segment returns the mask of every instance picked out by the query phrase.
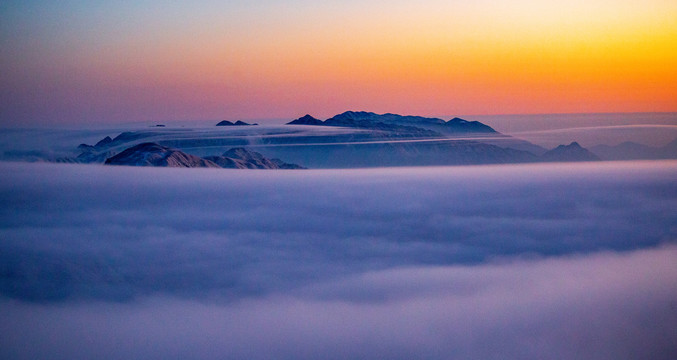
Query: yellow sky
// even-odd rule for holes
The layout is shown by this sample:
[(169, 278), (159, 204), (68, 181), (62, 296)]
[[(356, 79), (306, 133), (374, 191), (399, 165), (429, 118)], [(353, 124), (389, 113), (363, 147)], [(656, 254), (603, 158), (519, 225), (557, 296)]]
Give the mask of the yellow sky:
[[(137, 7), (79, 8), (44, 11), (40, 16), (13, 17), (4, 30), (3, 42), (11, 55), (5, 58), (8, 84), (27, 93), (54, 88), (64, 88), (89, 100), (88, 111), (94, 114), (105, 113), (114, 107), (119, 116), (149, 118), (291, 117), (309, 112), (322, 117), (349, 109), (409, 113), (424, 115), (583, 112), (677, 111), (677, 2), (660, 0), (636, 1), (581, 0), (565, 1), (476, 1), (471, 4), (457, 1), (279, 1), (265, 1), (222, 4), (214, 2), (143, 3)], [(86, 116), (78, 103), (58, 98), (54, 100), (65, 113), (70, 107)], [(19, 97), (18, 102), (30, 107), (30, 101)], [(48, 111), (51, 104), (37, 104)], [(29, 26), (32, 20), (41, 26)]]

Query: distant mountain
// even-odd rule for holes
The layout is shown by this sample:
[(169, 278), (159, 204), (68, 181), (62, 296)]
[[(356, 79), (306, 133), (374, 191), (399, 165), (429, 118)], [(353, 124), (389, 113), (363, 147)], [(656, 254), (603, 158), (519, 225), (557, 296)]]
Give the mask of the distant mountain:
[(64, 162), (83, 163), (104, 162), (108, 158), (116, 154), (112, 151), (108, 151), (108, 148), (115, 142), (110, 136), (107, 136), (94, 145), (81, 144), (76, 148), (82, 152), (76, 158), (65, 158), (61, 160)]
[[(175, 130), (167, 133), (149, 132), (125, 132), (112, 139), (101, 140), (96, 146), (84, 145), (79, 149), (83, 152), (75, 161), (82, 162), (102, 162), (119, 152), (142, 141), (155, 143), (161, 146), (176, 149), (191, 149), (192, 153), (225, 168), (272, 169), (297, 169), (301, 166), (274, 159), (276, 157), (315, 168), (389, 166), (446, 165), (528, 162), (540, 161), (537, 155), (547, 151), (532, 144), (500, 134), (480, 135), (481, 141), (452, 140), (437, 132), (413, 126), (370, 122), (366, 125), (352, 124), (361, 131), (342, 133), (320, 133), (316, 135), (311, 131), (292, 132), (290, 136), (263, 136), (257, 139), (257, 145), (272, 157), (268, 158), (244, 148), (253, 140), (243, 138), (195, 137), (184, 135), (179, 136)], [(364, 113), (343, 113), (345, 115), (328, 122), (351, 122), (353, 118), (360, 118)], [(294, 121), (295, 124), (326, 123), (307, 115)], [(225, 149), (231, 149), (219, 156), (208, 156), (208, 149), (226, 146)], [(447, 124), (443, 120), (427, 118), (409, 117), (417, 120)], [(387, 114), (386, 118), (404, 118), (398, 115)], [(379, 118), (381, 114), (366, 115)], [(298, 146), (284, 146), (292, 143)], [(531, 152), (532, 147), (539, 152)], [(457, 118), (453, 123), (461, 122)], [(372, 128), (360, 128), (367, 125)]]
[[(515, 163), (558, 161), (581, 161), (600, 160), (596, 156), (576, 143), (548, 150), (522, 140), (498, 133), (458, 133), (450, 135), (414, 126), (391, 123), (395, 121), (417, 121), (428, 126), (474, 126), (482, 129), (485, 124), (476, 124), (457, 118), (445, 122), (440, 119), (390, 114), (381, 115), (364, 112), (346, 112), (323, 122), (307, 114), (291, 123), (308, 125), (321, 123), (322, 127), (293, 127), (275, 128), (261, 127), (242, 134), (174, 129), (146, 131), (124, 132), (113, 138), (107, 136), (93, 145), (81, 144), (77, 149), (82, 153), (77, 156), (58, 158), (65, 162), (100, 163), (155, 166), (212, 166), (247, 169), (292, 169), (303, 168), (299, 164), (314, 168), (337, 168), (395, 166), (426, 166)], [(155, 148), (134, 148), (143, 142), (153, 144)], [(346, 124), (351, 125), (341, 129), (321, 128)], [(161, 159), (179, 157), (176, 161), (163, 163)], [(251, 151), (247, 147), (253, 145), (263, 153)], [(178, 152), (173, 157), (167, 154), (171, 151)], [(374, 119), (392, 122), (374, 122)], [(200, 161), (210, 161), (206, 165)]]
[(428, 135), (440, 135), (440, 133), (451, 134), (499, 134), (494, 129), (486, 125), (476, 121), (469, 121), (458, 118), (454, 118), (446, 122), (442, 119), (417, 116), (405, 116), (391, 113), (381, 114), (377, 114), (372, 112), (358, 111), (346, 111), (346, 112), (336, 115), (324, 121), (319, 120), (309, 115), (306, 115), (287, 124), (290, 125), (313, 125), (336, 126), (397, 131), (418, 131), (425, 130), (434, 131)]
[(300, 165), (286, 163), (279, 159), (269, 159), (257, 152), (251, 151), (244, 148), (232, 148), (224, 153), (220, 156), (207, 156), (204, 159), (212, 162), (223, 168), (252, 169), (304, 169)]
[(250, 124), (239, 120), (234, 123), (226, 120), (224, 120), (220, 122), (215, 126), (246, 126), (259, 125), (257, 124)]
[(221, 167), (212, 162), (193, 155), (187, 154), (179, 150), (170, 148), (153, 143), (142, 143), (124, 150), (119, 154), (107, 159), (104, 164), (109, 165), (146, 166), (175, 167), (183, 167), (188, 168), (201, 167), (216, 168)]
[(304, 146), (272, 146), (266, 148), (267, 154), (285, 159), (292, 162), (303, 164), (311, 168), (354, 168), (377, 167), (406, 166), (435, 166), (485, 164), (524, 163), (540, 161), (537, 156), (529, 152), (500, 147), (475, 141), (459, 140), (442, 139), (416, 140), (370, 141), (360, 142), (342, 141), (323, 144), (317, 142)]
[(84, 152), (89, 152), (99, 150), (107, 146), (113, 142), (113, 139), (109, 137), (111, 136), (107, 136), (101, 140), (94, 145), (82, 144), (81, 144), (76, 148)]
[(497, 133), (494, 129), (480, 122), (476, 121), (469, 121), (456, 117), (443, 124), (445, 125), (443, 126), (453, 132), (478, 133)]
[(650, 159), (677, 159), (677, 138), (669, 143), (661, 147), (653, 147), (633, 142), (624, 142), (614, 146), (604, 145), (598, 145), (590, 148), (590, 150), (604, 160), (627, 160)]
[(100, 148), (108, 145), (112, 143), (113, 141), (113, 139), (109, 136), (107, 136), (101, 140), (94, 145), (95, 148)]
[(599, 161), (600, 158), (588, 150), (582, 147), (577, 142), (573, 142), (568, 145), (561, 145), (543, 154), (540, 158), (544, 161), (553, 162), (566, 162), (589, 161)]
[[(381, 131), (390, 136), (395, 137), (425, 137), (429, 138), (444, 137), (441, 133), (428, 129), (422, 127), (398, 124), (394, 123), (387, 123), (379, 120), (379, 115), (372, 113), (361, 113), (347, 112), (323, 121), (319, 120), (309, 115), (304, 116), (286, 124), (288, 125), (314, 125), (327, 126), (346, 127)], [(359, 116), (359, 114), (371, 114), (375, 116)], [(357, 113), (358, 116), (352, 115)]]
[(137, 143), (143, 139), (153, 136), (158, 133), (153, 132), (139, 131), (132, 132), (124, 132), (113, 138), (106, 136), (94, 145), (80, 144), (77, 148), (81, 153), (74, 158), (67, 159), (71, 162), (84, 163), (103, 163), (109, 158), (117, 154), (122, 146), (128, 146), (134, 143)]
[(402, 125), (411, 125), (424, 127), (432, 125), (441, 125), (445, 123), (444, 120), (417, 116), (404, 116), (396, 114), (388, 113), (380, 115), (372, 112), (358, 111), (347, 111), (326, 120), (325, 125), (338, 124), (369, 123), (379, 123)]
[(91, 150), (89, 151), (84, 151), (72, 160), (72, 162), (83, 163), (102, 163), (109, 158), (115, 155), (117, 153), (113, 151), (101, 151)]
[(152, 132), (138, 131), (127, 131), (129, 132), (124, 132), (113, 138), (112, 142), (107, 143), (106, 146), (111, 147), (120, 144), (138, 140), (149, 136), (153, 134)]
[(324, 122), (318, 119), (317, 119), (310, 115), (307, 114), (304, 116), (287, 123), (287, 125), (324, 125)]

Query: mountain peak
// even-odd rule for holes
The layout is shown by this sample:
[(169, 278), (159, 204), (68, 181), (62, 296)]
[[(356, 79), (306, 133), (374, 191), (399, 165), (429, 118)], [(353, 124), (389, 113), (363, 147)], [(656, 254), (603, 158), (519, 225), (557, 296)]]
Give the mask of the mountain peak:
[(455, 117), (443, 124), (445, 127), (455, 132), (467, 133), (471, 132), (474, 133), (496, 133), (498, 132), (489, 126), (477, 121), (470, 121), (457, 117)]
[(219, 166), (225, 168), (250, 169), (304, 169), (300, 165), (286, 163), (278, 159), (269, 159), (260, 153), (246, 149), (246, 148), (239, 147), (237, 148), (232, 148), (225, 152), (220, 156), (208, 156), (205, 159), (213, 162)]
[(323, 121), (319, 120), (308, 114), (304, 115), (304, 116), (287, 123), (287, 125), (324, 125)]
[(600, 161), (599, 157), (588, 150), (580, 146), (580, 144), (574, 141), (568, 145), (560, 145), (553, 149), (543, 154), (542, 158), (547, 161)]
[(400, 133), (412, 132), (414, 134), (422, 136), (442, 136), (439, 132), (454, 134), (463, 133), (491, 133), (498, 134), (495, 130), (488, 126), (477, 121), (469, 121), (458, 118), (454, 118), (446, 122), (443, 119), (409, 115), (400, 115), (391, 113), (379, 114), (373, 112), (349, 110), (336, 115), (324, 121), (319, 120), (309, 115), (304, 116), (288, 123), (290, 125), (316, 125), (348, 127), (381, 130), (392, 131)]
[(255, 124), (250, 124), (239, 120), (234, 123), (230, 121), (226, 120), (224, 120), (220, 122), (215, 126), (246, 126), (257, 125)]
[(250, 126), (257, 125), (256, 123), (252, 124), (239, 120), (237, 121), (236, 121), (234, 125), (237, 126)]
[(212, 162), (193, 155), (187, 154), (179, 150), (167, 147), (154, 143), (147, 142), (133, 146), (114, 156), (109, 158), (105, 162), (106, 165), (148, 166), (173, 167), (184, 167), (188, 168), (199, 167), (220, 167)]
[(263, 155), (257, 152), (246, 150), (248, 149), (241, 147), (236, 148), (232, 148), (222, 154), (222, 156), (236, 159), (249, 160), (259, 160), (264, 158)]
[(113, 142), (113, 139), (109, 136), (107, 136), (101, 140), (94, 145), (94, 147), (100, 147), (105, 146)]

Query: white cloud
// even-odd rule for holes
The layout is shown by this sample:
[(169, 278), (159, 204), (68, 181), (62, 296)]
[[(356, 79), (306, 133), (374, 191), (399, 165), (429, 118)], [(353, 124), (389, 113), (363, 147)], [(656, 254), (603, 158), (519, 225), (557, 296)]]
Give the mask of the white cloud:
[(153, 297), (130, 303), (100, 302), (78, 302), (71, 304), (35, 304), (4, 300), (0, 305), (2, 354), (26, 358), (195, 358), (365, 358), (435, 358), (535, 359), (548, 358), (606, 359), (633, 358), (669, 359), (677, 349), (677, 266), (675, 245), (621, 255), (613, 253), (473, 266), (413, 267), (370, 272), (289, 293), (241, 299), (233, 303)]
[(676, 351), (677, 305), (676, 225), (677, 221), (677, 161), (623, 163), (563, 164), (350, 170), (266, 171), (106, 167), (102, 166), (0, 163), (0, 357), (18, 358), (168, 357), (297, 358), (667, 358)]

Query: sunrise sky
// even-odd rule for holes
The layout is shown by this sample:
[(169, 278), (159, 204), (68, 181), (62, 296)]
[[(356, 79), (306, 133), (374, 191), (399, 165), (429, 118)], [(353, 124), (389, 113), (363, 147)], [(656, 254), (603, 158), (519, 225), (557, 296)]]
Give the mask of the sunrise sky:
[(305, 0), (227, 1), (22, 1), (4, 1), (0, 6), (0, 125), (13, 125), (180, 120), (293, 118), (309, 113), (321, 119), (349, 109), (435, 116), (478, 114), (677, 111), (677, 2), (673, 0), (569, 0), (495, 0), (459, 1), (447, 0), (309, 1)]

